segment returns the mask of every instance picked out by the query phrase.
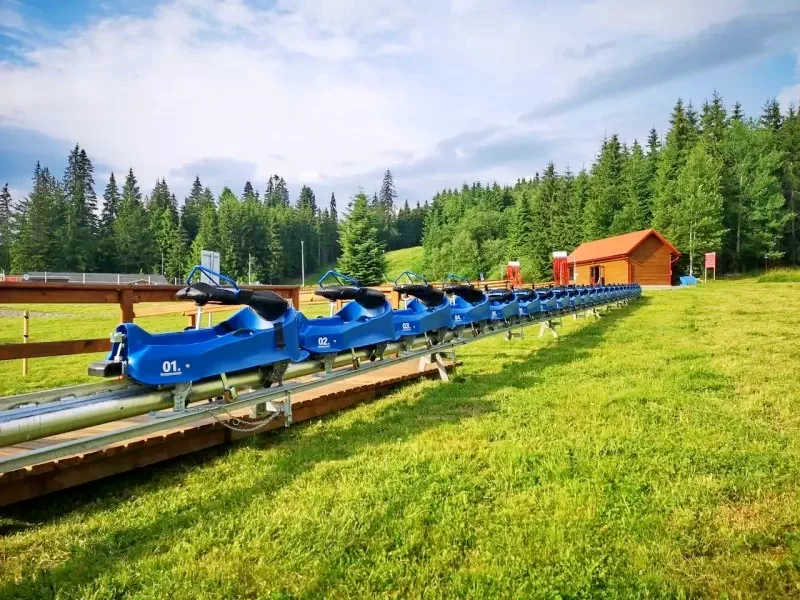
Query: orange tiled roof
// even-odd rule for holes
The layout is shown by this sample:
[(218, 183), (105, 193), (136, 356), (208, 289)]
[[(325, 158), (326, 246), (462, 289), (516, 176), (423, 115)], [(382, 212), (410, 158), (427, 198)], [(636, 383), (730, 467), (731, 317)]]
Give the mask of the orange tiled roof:
[(638, 231), (584, 243), (574, 250), (568, 257), (568, 261), (579, 263), (606, 259), (628, 255), (651, 235), (655, 235), (659, 239), (668, 247), (671, 253), (680, 256), (680, 252), (653, 228), (642, 231)]

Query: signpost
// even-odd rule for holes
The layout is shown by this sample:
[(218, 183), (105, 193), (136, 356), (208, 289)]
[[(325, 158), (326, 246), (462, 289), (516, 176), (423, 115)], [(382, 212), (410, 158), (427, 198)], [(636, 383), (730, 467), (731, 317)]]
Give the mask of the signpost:
[(716, 261), (717, 257), (716, 252), (705, 253), (704, 283), (708, 282), (707, 281), (707, 273), (709, 269), (713, 269), (713, 280), (717, 279), (716, 278), (716, 272), (717, 268)]

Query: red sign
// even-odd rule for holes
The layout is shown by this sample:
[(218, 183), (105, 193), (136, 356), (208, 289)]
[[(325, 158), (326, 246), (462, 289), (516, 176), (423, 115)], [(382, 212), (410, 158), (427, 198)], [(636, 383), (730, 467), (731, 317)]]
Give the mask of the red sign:
[(716, 252), (712, 252), (708, 253), (705, 253), (705, 268), (712, 268), (716, 269)]

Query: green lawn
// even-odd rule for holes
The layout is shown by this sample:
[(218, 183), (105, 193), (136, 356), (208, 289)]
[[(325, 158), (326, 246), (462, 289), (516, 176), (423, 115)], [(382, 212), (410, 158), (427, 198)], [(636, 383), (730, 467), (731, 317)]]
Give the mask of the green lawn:
[(414, 383), (374, 403), (236, 445), (222, 453), (181, 460), (0, 511), (0, 598), (165, 598), (538, 597), (545, 598), (648, 597), (798, 597), (800, 590), (800, 285), (766, 286), (747, 279), (648, 294), (640, 303), (614, 311), (598, 322), (565, 320), (561, 339), (487, 340), (462, 349), (463, 368), (453, 383)]
[[(386, 273), (386, 281), (391, 282), (405, 270), (409, 270), (422, 274), (423, 250), (422, 245), (398, 250), (390, 251), (385, 254), (388, 265)], [(307, 287), (315, 287), (317, 282), (322, 275), (330, 269), (335, 269), (335, 265), (328, 265), (306, 274), (305, 282)], [(301, 282), (301, 277), (288, 278), (285, 283), (299, 285)]]

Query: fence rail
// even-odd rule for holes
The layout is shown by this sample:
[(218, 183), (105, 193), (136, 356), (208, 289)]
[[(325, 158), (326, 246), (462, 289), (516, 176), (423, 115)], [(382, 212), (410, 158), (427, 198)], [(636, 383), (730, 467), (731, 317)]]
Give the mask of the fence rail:
[[(23, 281), (0, 281), (0, 304), (119, 304), (121, 322), (133, 322), (136, 317), (135, 305), (140, 303), (171, 302), (175, 300), (175, 293), (183, 287), (170, 285), (152, 286), (100, 284), (27, 282)], [(110, 349), (110, 342), (108, 336), (104, 338), (47, 342), (32, 342), (0, 345), (0, 360), (8, 360), (90, 353), (106, 351)], [(245, 289), (270, 290), (292, 302), (295, 307), (299, 305), (299, 286), (279, 285), (281, 286), (241, 286)]]
[[(177, 304), (171, 306), (144, 308), (137, 313), (135, 304), (162, 302), (174, 302), (176, 293), (182, 287), (169, 285), (152, 286), (68, 283), (51, 283), (16, 281), (0, 282), (0, 304), (118, 304), (120, 308), (120, 322), (133, 322), (135, 318), (159, 315), (180, 314), (187, 316), (189, 326), (196, 325), (196, 311)], [(0, 361), (102, 352), (110, 350), (111, 345), (108, 336), (102, 338), (43, 342), (28, 341), (24, 343), (0, 344)], [(300, 308), (305, 305), (328, 304), (328, 299), (315, 300), (314, 290), (301, 290), (300, 286), (278, 285), (274, 286), (242, 286), (242, 289), (269, 290), (290, 301), (293, 306)], [(393, 308), (400, 308), (402, 300), (399, 293), (394, 292), (391, 285), (375, 286), (375, 288), (384, 292)], [(489, 280), (475, 283), (480, 286), (508, 288), (510, 280)], [(228, 311), (236, 307), (204, 307), (204, 313)], [(442, 287), (442, 282), (433, 282), (434, 287)], [(335, 308), (340, 308), (342, 303), (338, 301)]]

